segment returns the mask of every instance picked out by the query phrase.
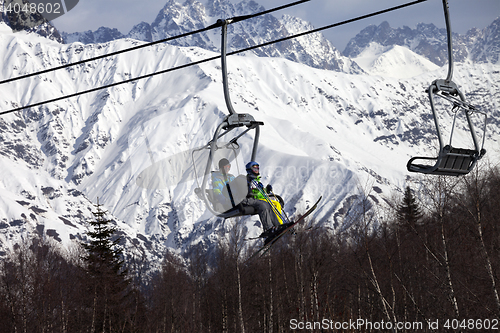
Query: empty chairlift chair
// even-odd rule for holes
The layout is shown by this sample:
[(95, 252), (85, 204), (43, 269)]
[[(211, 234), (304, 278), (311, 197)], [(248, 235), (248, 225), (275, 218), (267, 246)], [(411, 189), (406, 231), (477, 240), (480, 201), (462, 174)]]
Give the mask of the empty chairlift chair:
[[(470, 104), (466, 103), (464, 96), (453, 82), (444, 80), (436, 80), (429, 87), (428, 92), (439, 144), (439, 152), (437, 157), (414, 157), (409, 160), (407, 164), (408, 171), (426, 174), (459, 176), (469, 173), (473, 168), (476, 163), (485, 153), (484, 146), (486, 119), (486, 114)], [(455, 113), (451, 130), (449, 144), (445, 145), (443, 139), (440, 127), (434, 97), (438, 96), (447, 100), (452, 103), (452, 109)], [(467, 121), (468, 128), (473, 144), (474, 148), (459, 148), (452, 145), (457, 116), (463, 112)], [(472, 113), (478, 113), (484, 116), (483, 139), (480, 147), (471, 117)], [(436, 161), (432, 164), (422, 163), (422, 161)]]
[[(452, 34), (447, 0), (442, 0), (447, 31), (448, 53), (448, 74), (446, 79), (435, 80), (428, 89), (428, 93), (430, 101), (432, 113), (439, 143), (439, 151), (437, 157), (413, 157), (407, 162), (407, 171), (426, 174), (458, 176), (469, 173), (473, 168), (476, 163), (485, 153), (484, 147), (486, 124), (486, 114), (474, 106), (466, 102), (465, 97), (452, 80), (453, 72), (453, 61)], [(442, 98), (451, 103), (454, 114), (450, 135), (449, 144), (444, 145), (434, 98), (436, 96)], [(452, 145), (454, 132), (457, 118), (463, 112), (467, 121), (468, 131), (472, 137), (473, 148), (457, 148)], [(484, 116), (484, 126), (482, 132), (482, 143), (480, 147), (471, 117), (475, 113)], [(428, 164), (422, 161), (436, 161), (432, 164)]]

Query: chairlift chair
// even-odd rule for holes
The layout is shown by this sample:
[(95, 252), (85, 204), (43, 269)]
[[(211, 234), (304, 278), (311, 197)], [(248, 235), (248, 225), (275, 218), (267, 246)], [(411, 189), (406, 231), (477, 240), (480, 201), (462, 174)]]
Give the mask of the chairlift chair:
[[(429, 96), (431, 107), (439, 143), (439, 152), (437, 157), (414, 157), (409, 160), (407, 164), (407, 170), (411, 172), (416, 172), (425, 174), (457, 176), (469, 173), (473, 168), (477, 161), (483, 157), (486, 152), (484, 146), (487, 115), (476, 107), (466, 102), (465, 97), (452, 80), (453, 72), (453, 62), (452, 39), (450, 20), (447, 0), (443, 0), (443, 5), (447, 30), (448, 50), (449, 63), (448, 64), (448, 74), (446, 79), (441, 79), (433, 81), (427, 91)], [(445, 145), (442, 136), (439, 124), (434, 97), (438, 96), (452, 103), (453, 107), (452, 109), (455, 113), (451, 130), (449, 144)], [(452, 145), (452, 140), (457, 116), (460, 112), (464, 112), (474, 147), (474, 149), (466, 148), (457, 148)], [(471, 117), (474, 112), (484, 116), (484, 124), (482, 136), (482, 143), (480, 147)], [(435, 161), (434, 165), (417, 163), (421, 160), (428, 160)]]
[[(452, 81), (441, 80), (437, 80), (432, 83), (428, 89), (428, 93), (439, 143), (439, 153), (437, 157), (414, 157), (409, 160), (407, 164), (407, 171), (428, 174), (457, 176), (469, 173), (473, 168), (476, 163), (485, 153), (484, 145), (486, 120), (486, 114), (477, 110), (477, 108), (467, 103), (464, 96)], [(449, 144), (445, 145), (442, 136), (438, 119), (434, 97), (438, 96), (452, 102), (455, 113), (451, 130)], [(457, 148), (452, 145), (453, 134), (457, 116), (462, 110), (467, 120), (469, 131), (474, 145), (474, 149), (464, 148)], [(483, 132), (483, 140), (480, 148), (471, 118), (471, 113), (481, 113), (485, 118)], [(420, 160), (431, 160), (435, 161), (434, 165), (416, 163)]]
[[(214, 214), (223, 218), (227, 218), (245, 215), (252, 215), (257, 213), (252, 207), (245, 207), (240, 204), (247, 194), (247, 185), (246, 176), (240, 175), (232, 182), (226, 186), (231, 205), (230, 209), (221, 209), (218, 204), (216, 199), (213, 194), (213, 190), (209, 188), (208, 184), (211, 177), (214, 162), (217, 163), (220, 158), (224, 157), (231, 161), (237, 162), (237, 158), (239, 151), (239, 147), (237, 140), (250, 131), (255, 130), (253, 141), (253, 146), (250, 160), (255, 160), (258, 147), (260, 132), (260, 126), (265, 124), (260, 121), (256, 121), (252, 115), (246, 114), (236, 113), (233, 108), (229, 92), (227, 73), (226, 51), (227, 47), (227, 26), (232, 20), (219, 20), (217, 23), (222, 27), (221, 49), (221, 61), (224, 96), (227, 108), (229, 113), (218, 126), (213, 136), (212, 140), (202, 147), (193, 151), (193, 163), (195, 163), (195, 154), (204, 151), (208, 151), (208, 156), (201, 184), (199, 182), (195, 192), (199, 198), (203, 200), (207, 208)], [(227, 142), (222, 142), (220, 138), (227, 137), (235, 130), (243, 127), (247, 128)]]

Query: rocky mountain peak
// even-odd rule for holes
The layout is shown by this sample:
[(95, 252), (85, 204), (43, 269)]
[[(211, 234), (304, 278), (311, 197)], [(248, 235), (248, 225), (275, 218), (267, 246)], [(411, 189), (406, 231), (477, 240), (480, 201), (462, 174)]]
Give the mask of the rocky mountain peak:
[(475, 41), (472, 48), (471, 53), (472, 58), (479, 62), (484, 63), (488, 62), (493, 63), (499, 63), (500, 59), (500, 17), (498, 17), (493, 23), (481, 31), (477, 31), (477, 29), (473, 31), (472, 30), (467, 33), (470, 39)]
[(63, 33), (63, 36), (66, 43), (80, 42), (85, 44), (100, 43), (104, 43), (118, 39), (126, 37), (119, 31), (115, 28), (112, 29), (104, 27), (100, 27), (94, 32), (90, 30), (81, 33), (75, 34), (67, 34)]
[[(397, 45), (403, 46), (424, 57), (436, 64), (442, 66), (447, 63), (448, 59), (447, 34), (446, 29), (437, 27), (433, 24), (421, 23), (417, 24), (416, 28), (412, 29), (406, 26), (399, 28), (392, 28), (388, 22), (382, 22), (379, 26), (371, 25), (365, 28), (352, 39), (350, 41), (344, 50), (343, 55), (347, 57), (354, 58), (358, 56), (373, 42), (385, 47)], [(454, 56), (455, 61), (462, 62), (469, 60), (475, 62), (490, 62), (494, 63), (498, 62), (498, 57), (500, 45), (500, 34), (499, 23), (500, 19), (496, 19), (492, 24), (482, 30), (475, 28), (471, 29), (464, 35), (452, 33)]]
[(379, 26), (371, 25), (364, 29), (352, 39), (350, 40), (343, 53), (347, 57), (355, 58), (372, 43), (376, 43), (382, 46), (394, 46), (392, 45), (404, 46), (421, 55), (425, 56), (426, 58), (439, 65), (443, 65), (447, 59), (446, 34), (446, 29), (439, 29), (433, 24), (427, 24), (421, 23), (417, 25), (416, 29), (412, 29), (407, 26), (400, 28), (392, 28), (387, 21), (383, 21)]
[[(238, 3), (234, 4), (227, 0), (209, 0), (205, 5), (195, 0), (188, 0), (181, 4), (173, 0), (169, 0), (159, 12), (153, 23), (142, 22), (133, 27), (125, 37), (143, 41), (150, 42), (201, 29), (214, 23), (218, 19), (251, 14), (266, 10), (263, 6), (252, 0), (244, 0)], [(351, 73), (362, 73), (363, 71), (356, 63), (346, 58), (320, 33), (296, 39), (289, 40), (250, 51), (259, 56), (280, 57), (306, 64), (313, 67)], [(278, 39), (313, 28), (309, 23), (297, 18), (286, 16), (280, 19), (272, 15), (268, 14), (228, 26), (228, 48), (234, 51)], [(195, 46), (215, 52), (220, 52), (220, 33), (208, 31), (172, 41), (171, 44), (181, 46)], [(106, 42), (124, 37), (108, 28), (100, 28), (100, 33), (92, 32), (69, 34), (64, 34), (65, 42), (79, 41), (86, 44), (100, 42)]]

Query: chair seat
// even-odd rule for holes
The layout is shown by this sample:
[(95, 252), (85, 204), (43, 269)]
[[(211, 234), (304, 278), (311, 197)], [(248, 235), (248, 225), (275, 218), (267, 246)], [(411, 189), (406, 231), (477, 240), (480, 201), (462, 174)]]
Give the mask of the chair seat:
[[(470, 149), (455, 148), (448, 145), (443, 148), (438, 157), (413, 157), (408, 161), (407, 166), (408, 171), (413, 172), (417, 172), (426, 174), (443, 175), (450, 175), (457, 176), (469, 173), (480, 155), (478, 151)], [(434, 160), (437, 162), (433, 165), (412, 163), (417, 160)]]
[[(229, 210), (223, 211), (222, 206), (213, 196), (213, 191), (209, 190), (206, 190), (206, 195), (208, 200), (212, 205), (213, 208), (218, 212), (217, 216), (224, 218), (228, 218), (247, 215), (253, 215), (258, 214), (254, 207), (250, 206), (246, 206), (241, 204), (239, 204)], [(199, 198), (203, 200), (203, 196), (202, 196), (200, 188), (195, 188), (195, 192)]]

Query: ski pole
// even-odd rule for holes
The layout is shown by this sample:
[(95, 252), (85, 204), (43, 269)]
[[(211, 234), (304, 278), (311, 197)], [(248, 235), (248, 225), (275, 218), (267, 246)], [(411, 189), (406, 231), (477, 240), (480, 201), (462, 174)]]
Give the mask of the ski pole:
[(271, 201), (267, 194), (259, 187), (258, 183), (254, 180), (252, 180), (252, 182), (259, 191), (264, 197), (266, 200), (271, 206), (276, 215), (278, 215), (281, 219), (282, 221), (286, 221), (289, 223), (290, 221), (282, 215), (282, 213), (278, 211), (278, 210)]

